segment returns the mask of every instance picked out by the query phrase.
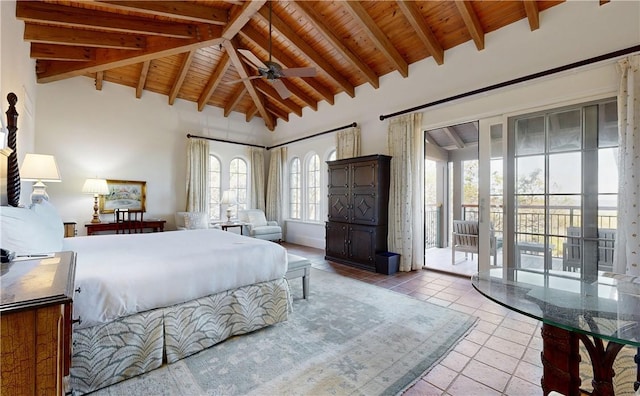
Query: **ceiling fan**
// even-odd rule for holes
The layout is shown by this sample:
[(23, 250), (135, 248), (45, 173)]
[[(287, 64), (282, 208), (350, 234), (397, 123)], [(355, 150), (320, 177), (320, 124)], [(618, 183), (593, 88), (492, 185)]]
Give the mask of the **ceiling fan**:
[(272, 61), (272, 24), (271, 20), (272, 10), (271, 2), (269, 2), (269, 61), (263, 62), (255, 55), (251, 51), (243, 49), (237, 49), (250, 63), (257, 67), (259, 75), (235, 81), (235, 82), (260, 78), (264, 78), (271, 83), (273, 87), (282, 99), (286, 99), (291, 96), (291, 93), (280, 79), (290, 77), (314, 77), (316, 74), (316, 70), (314, 67), (284, 68), (277, 63)]

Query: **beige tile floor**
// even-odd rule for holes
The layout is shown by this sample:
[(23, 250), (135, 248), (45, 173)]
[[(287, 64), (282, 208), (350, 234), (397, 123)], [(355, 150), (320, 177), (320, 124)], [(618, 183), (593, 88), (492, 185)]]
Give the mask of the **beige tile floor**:
[(408, 273), (399, 273), (389, 276), (358, 269), (324, 260), (324, 250), (284, 243), (284, 247), (292, 253), (307, 257), (314, 268), (329, 271), (412, 296), (416, 298), (473, 315), (479, 318), (477, 324), (438, 365), (404, 393), (408, 396), (419, 395), (462, 395), (467, 396), (502, 395), (525, 396), (542, 394), (540, 383), (542, 372), (540, 357), (542, 346), (538, 321), (508, 310), (487, 299), (474, 290), (468, 277), (455, 276), (428, 270), (421, 270)]

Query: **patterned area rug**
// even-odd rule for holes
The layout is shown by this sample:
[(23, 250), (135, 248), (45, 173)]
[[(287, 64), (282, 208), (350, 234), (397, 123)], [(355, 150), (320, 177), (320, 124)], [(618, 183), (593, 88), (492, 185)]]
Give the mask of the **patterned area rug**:
[(294, 298), (292, 315), (289, 320), (249, 334), (233, 338), (175, 363), (98, 391), (93, 395), (295, 395), (395, 395), (419, 378), (444, 356), (475, 323), (475, 317), (408, 297), (404, 295), (324, 271), (312, 269), (309, 300), (302, 300), (301, 279), (292, 280), (291, 287)]

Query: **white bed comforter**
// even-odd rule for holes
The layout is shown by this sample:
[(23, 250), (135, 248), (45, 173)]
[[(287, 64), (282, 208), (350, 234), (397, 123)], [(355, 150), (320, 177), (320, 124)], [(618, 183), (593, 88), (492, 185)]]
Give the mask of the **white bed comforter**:
[(282, 278), (287, 270), (287, 251), (278, 244), (215, 229), (124, 235), (103, 235), (69, 238), (64, 238), (64, 249), (77, 252), (75, 288), (82, 290), (74, 294), (73, 317), (83, 320), (75, 328), (83, 328), (111, 321), (115, 319), (151, 309), (168, 306), (239, 287), (261, 282)]

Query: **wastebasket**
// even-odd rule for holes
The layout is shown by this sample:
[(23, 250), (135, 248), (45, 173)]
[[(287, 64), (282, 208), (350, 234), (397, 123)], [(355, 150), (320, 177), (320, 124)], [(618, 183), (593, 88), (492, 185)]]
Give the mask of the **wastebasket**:
[(398, 271), (399, 265), (400, 254), (391, 252), (381, 252), (376, 254), (376, 272), (384, 274), (389, 275), (393, 274)]

